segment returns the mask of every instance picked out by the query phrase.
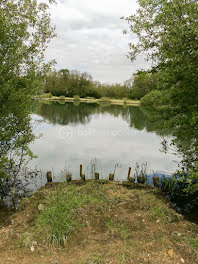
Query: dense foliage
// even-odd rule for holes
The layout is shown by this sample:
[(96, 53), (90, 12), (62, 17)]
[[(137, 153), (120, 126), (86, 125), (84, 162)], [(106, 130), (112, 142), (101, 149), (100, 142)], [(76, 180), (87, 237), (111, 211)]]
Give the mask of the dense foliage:
[[(198, 21), (198, 2), (194, 0), (174, 0), (170, 1), (158, 0), (139, 0), (139, 9), (136, 14), (126, 18), (130, 26), (130, 30), (138, 36), (138, 42), (130, 43), (130, 56), (132, 60), (139, 54), (143, 52), (154, 62), (154, 66), (151, 71), (153, 74), (158, 73), (160, 77), (157, 88), (160, 91), (153, 91), (142, 99), (142, 105), (147, 106), (153, 106), (156, 114), (156, 118), (164, 118), (164, 126), (168, 126), (172, 127), (175, 138), (172, 142), (172, 146), (177, 147), (177, 150), (182, 156), (181, 170), (185, 172), (189, 188), (194, 191), (198, 190), (197, 182), (198, 178), (197, 164), (198, 160), (198, 29), (197, 25)], [(167, 149), (167, 144), (164, 145), (165, 152)]]
[(130, 97), (134, 99), (140, 99), (150, 92), (157, 89), (159, 86), (159, 73), (154, 73), (146, 71), (138, 71), (134, 76), (134, 78), (130, 93)]
[(50, 39), (54, 36), (54, 30), (50, 24), (50, 17), (48, 13), (48, 6), (46, 2), (33, 0), (0, 0), (0, 178), (5, 177), (13, 178), (13, 186), (15, 186), (17, 176), (23, 163), (27, 157), (33, 156), (28, 147), (29, 144), (34, 138), (31, 127), (29, 114), (31, 109), (32, 100), (32, 96), (38, 92), (42, 85), (42, 81), (44, 74), (49, 67), (44, 61), (44, 52)]
[(103, 97), (122, 98), (129, 98), (130, 94), (130, 89), (126, 85), (116, 84), (108, 85), (93, 81), (91, 75), (87, 73), (82, 73), (75, 71), (71, 71), (64, 69), (57, 72), (53, 71), (48, 74), (46, 78), (44, 92), (49, 93), (55, 96), (61, 96), (72, 97), (78, 95), (81, 97), (90, 97), (99, 98)]

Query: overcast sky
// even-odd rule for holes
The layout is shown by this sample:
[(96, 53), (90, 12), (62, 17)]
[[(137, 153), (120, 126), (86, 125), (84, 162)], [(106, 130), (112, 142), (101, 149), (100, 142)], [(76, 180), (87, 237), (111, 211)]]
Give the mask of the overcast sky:
[(58, 70), (64, 68), (72, 70), (86, 71), (92, 75), (95, 80), (108, 83), (123, 82), (131, 77), (136, 70), (145, 67), (145, 61), (140, 57), (137, 61), (133, 63), (126, 57), (129, 50), (128, 44), (134, 37), (132, 34), (123, 36), (122, 31), (127, 28), (127, 22), (119, 19), (122, 16), (128, 16), (135, 12), (137, 8), (136, 0), (57, 0), (57, 5), (51, 7), (52, 22), (56, 27), (57, 37), (51, 41), (46, 53), (46, 59), (55, 59), (57, 62), (56, 69)]

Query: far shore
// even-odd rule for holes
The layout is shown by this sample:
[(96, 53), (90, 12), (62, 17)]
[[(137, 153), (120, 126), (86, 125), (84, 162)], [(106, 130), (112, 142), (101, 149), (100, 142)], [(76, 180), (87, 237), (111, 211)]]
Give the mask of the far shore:
[(106, 100), (91, 98), (83, 98), (75, 99), (77, 98), (67, 97), (63, 98), (61, 97), (53, 96), (49, 98), (46, 98), (42, 96), (38, 96), (34, 97), (35, 100), (44, 101), (59, 101), (72, 102), (76, 102), (93, 103), (107, 103), (115, 105), (129, 105), (138, 106), (140, 105), (140, 101), (138, 100), (122, 99), (118, 99), (106, 98)]

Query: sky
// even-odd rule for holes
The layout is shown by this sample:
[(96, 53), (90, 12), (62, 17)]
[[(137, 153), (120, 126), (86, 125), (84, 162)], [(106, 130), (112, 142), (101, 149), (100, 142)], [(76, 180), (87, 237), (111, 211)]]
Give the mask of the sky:
[(87, 72), (91, 74), (93, 79), (105, 83), (122, 83), (130, 78), (137, 70), (145, 67), (146, 63), (141, 55), (133, 64), (127, 57), (129, 50), (129, 42), (136, 39), (132, 33), (127, 35), (122, 34), (124, 29), (128, 29), (128, 25), (126, 21), (120, 19), (120, 17), (130, 15), (136, 12), (137, 6), (136, 0), (57, 0), (57, 4), (52, 6), (50, 10), (52, 22), (56, 27), (57, 37), (51, 41), (46, 52), (46, 56), (47, 60), (55, 59), (57, 63), (55, 67), (58, 70), (65, 68), (72, 70), (77, 70), (83, 72)]

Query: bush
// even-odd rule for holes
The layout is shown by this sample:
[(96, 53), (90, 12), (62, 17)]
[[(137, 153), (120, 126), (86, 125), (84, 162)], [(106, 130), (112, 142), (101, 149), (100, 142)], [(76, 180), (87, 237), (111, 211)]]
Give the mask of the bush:
[(142, 106), (147, 107), (151, 107), (155, 108), (159, 105), (161, 105), (161, 103), (160, 103), (163, 97), (162, 93), (160, 91), (156, 90), (150, 92), (149, 93), (142, 98), (141, 97), (140, 103)]
[(42, 94), (41, 97), (42, 98), (52, 98), (52, 94), (50, 93), (44, 93), (46, 94)]
[(137, 87), (133, 87), (132, 91), (131, 89), (130, 97), (133, 99), (140, 100), (144, 95), (144, 93)]
[(79, 95), (75, 95), (74, 94), (73, 99), (76, 101), (80, 100), (80, 96)]
[(61, 100), (65, 100), (67, 98), (64, 96), (60, 96), (59, 99)]
[(195, 179), (191, 179), (191, 175), (186, 174), (182, 171), (176, 171), (178, 172), (173, 175), (173, 177), (169, 178), (163, 177), (161, 180), (161, 188), (164, 193), (168, 196), (170, 200), (176, 204), (180, 209), (184, 211), (188, 211), (192, 210), (197, 207), (198, 195), (198, 190), (193, 188), (191, 188), (196, 186), (197, 182)]

